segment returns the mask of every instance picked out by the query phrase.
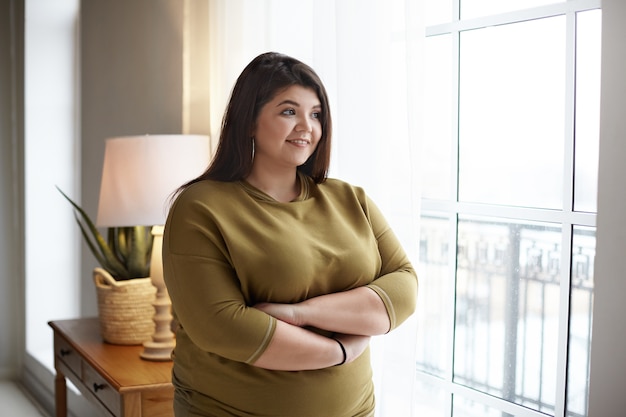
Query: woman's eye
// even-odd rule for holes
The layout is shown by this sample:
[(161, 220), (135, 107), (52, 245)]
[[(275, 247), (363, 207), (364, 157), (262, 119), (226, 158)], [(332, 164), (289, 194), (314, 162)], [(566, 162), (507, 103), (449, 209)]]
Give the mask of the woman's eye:
[(312, 114), (312, 118), (317, 119), (321, 118), (321, 112), (313, 112)]
[(287, 109), (282, 112), (283, 115), (295, 115), (295, 110), (293, 109)]

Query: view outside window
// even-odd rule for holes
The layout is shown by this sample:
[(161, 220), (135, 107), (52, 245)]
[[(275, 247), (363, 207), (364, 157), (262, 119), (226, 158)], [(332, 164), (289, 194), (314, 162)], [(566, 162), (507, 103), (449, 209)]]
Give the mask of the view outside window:
[(563, 169), (565, 93), (565, 16), (548, 18), (472, 30), (460, 33), (459, 133), (459, 200), (471, 202), (559, 209), (563, 203)]
[(560, 261), (562, 233), (560, 227), (541, 223), (521, 222), (504, 222), (495, 218), (466, 218), (459, 219), (457, 267), (454, 381), (509, 401), (548, 413), (554, 412), (559, 326), (560, 285)]
[(498, 1), (476, 0), (438, 2), (426, 2), (425, 79), (425, 133), (422, 151), (423, 183), (420, 254), (418, 269), (420, 277), (419, 329), (417, 358), (416, 415), (467, 417), (504, 416), (587, 417), (592, 311), (599, 114), (601, 13), (596, 2), (576, 2), (577, 11), (564, 1)]
[(576, 107), (575, 130), (576, 149), (574, 166), (575, 172), (574, 211), (597, 212), (596, 198), (597, 190), (598, 155), (599, 151), (600, 97), (599, 91), (600, 87), (601, 15), (600, 9), (577, 14), (576, 61)]

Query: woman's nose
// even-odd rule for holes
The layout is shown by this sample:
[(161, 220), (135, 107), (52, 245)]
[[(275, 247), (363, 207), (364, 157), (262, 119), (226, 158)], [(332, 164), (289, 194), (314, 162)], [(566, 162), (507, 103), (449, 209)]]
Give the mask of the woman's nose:
[(298, 131), (311, 132), (312, 130), (312, 125), (311, 120), (307, 117), (300, 117), (297, 124), (296, 125), (296, 129), (294, 130)]

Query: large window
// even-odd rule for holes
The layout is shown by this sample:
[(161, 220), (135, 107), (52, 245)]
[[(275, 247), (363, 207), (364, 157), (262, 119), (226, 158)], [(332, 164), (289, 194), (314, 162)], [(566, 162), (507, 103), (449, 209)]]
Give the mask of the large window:
[(421, 278), (415, 415), (467, 417), (552, 415), (574, 417), (587, 415), (595, 243), (597, 164), (599, 132), (600, 51), (600, 1), (527, 0), (513, 1), (466, 0), (426, 1), (425, 82), (425, 131), (422, 154), (423, 180), (419, 273)]
[(80, 303), (78, 268), (79, 236), (71, 208), (62, 198), (55, 186), (76, 198), (78, 186), (76, 174), (79, 163), (78, 154), (76, 115), (77, 74), (76, 59), (77, 49), (76, 32), (79, 10), (79, 0), (66, 0), (54, 2), (43, 0), (27, 0), (25, 4), (25, 137), (24, 141), (25, 163), (25, 206), (26, 336), (26, 354), (53, 370), (53, 343), (51, 330), (47, 324), (49, 320), (78, 316)]

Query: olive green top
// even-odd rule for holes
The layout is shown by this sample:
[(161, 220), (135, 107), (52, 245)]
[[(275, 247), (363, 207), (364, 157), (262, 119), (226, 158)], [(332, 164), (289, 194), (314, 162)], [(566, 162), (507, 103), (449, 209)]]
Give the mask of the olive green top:
[(164, 278), (172, 301), (174, 314), (180, 324), (174, 356), (174, 382), (179, 396), (209, 416), (360, 417), (374, 415), (374, 391), (368, 350), (352, 363), (313, 371), (275, 371), (259, 368), (252, 365), (268, 346), (275, 329), (276, 319), (250, 306), (260, 302), (295, 303), (313, 297), (367, 285), (379, 295), (384, 303), (393, 329), (414, 313), (417, 293), (417, 277), (405, 253), (380, 212), (362, 189), (332, 178), (319, 185), (300, 174), (301, 192), (297, 199), (288, 203), (279, 202), (244, 181), (234, 182), (200, 181), (182, 192), (171, 208), (165, 228), (163, 247)]

